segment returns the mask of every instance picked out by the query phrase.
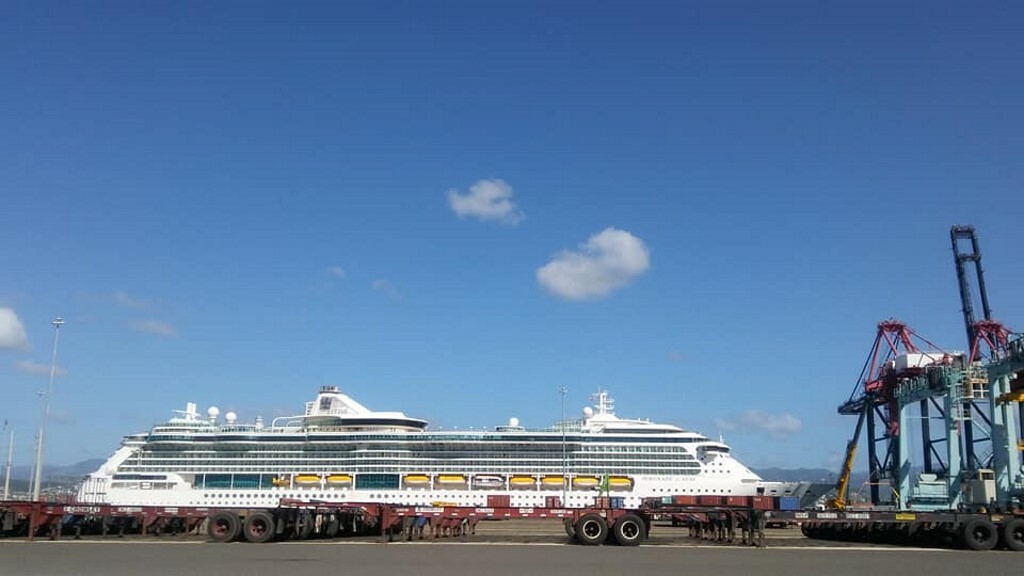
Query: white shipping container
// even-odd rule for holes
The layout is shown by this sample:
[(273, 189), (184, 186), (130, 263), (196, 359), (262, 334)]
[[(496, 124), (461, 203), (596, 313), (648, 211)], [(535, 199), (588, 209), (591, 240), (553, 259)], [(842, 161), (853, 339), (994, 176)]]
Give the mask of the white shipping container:
[(895, 368), (896, 372), (901, 372), (913, 368), (921, 368), (933, 364), (942, 360), (944, 354), (940, 352), (923, 352), (919, 353), (906, 353), (895, 356)]

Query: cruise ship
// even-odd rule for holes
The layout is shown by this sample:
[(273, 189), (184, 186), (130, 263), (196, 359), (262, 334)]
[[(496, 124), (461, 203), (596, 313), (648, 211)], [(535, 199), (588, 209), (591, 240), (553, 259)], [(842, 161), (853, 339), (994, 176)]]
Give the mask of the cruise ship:
[(515, 419), (486, 431), (429, 430), (427, 421), (396, 412), (372, 411), (333, 386), (324, 386), (299, 416), (275, 418), (268, 427), (259, 417), (251, 423), (240, 423), (236, 414), (211, 407), (202, 415), (193, 402), (168, 421), (147, 432), (126, 436), (118, 450), (83, 481), (78, 496), (80, 502), (135, 505), (273, 507), (283, 498), (347, 502), (379, 502), (409, 505), (485, 506), (488, 495), (506, 494), (512, 507), (538, 507), (552, 504), (568, 507), (592, 506), (595, 495), (621, 496), (624, 507), (638, 506), (643, 498), (682, 494), (735, 496), (786, 494), (793, 486), (763, 480), (732, 456), (727, 444), (673, 425), (616, 417), (609, 392), (599, 391), (579, 419), (562, 421), (543, 429), (526, 429)]

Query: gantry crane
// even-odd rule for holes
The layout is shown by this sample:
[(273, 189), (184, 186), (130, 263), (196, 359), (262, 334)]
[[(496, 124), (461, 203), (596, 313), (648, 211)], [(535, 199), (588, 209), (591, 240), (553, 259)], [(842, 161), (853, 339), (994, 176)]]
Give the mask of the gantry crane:
[[(851, 397), (838, 408), (839, 414), (859, 416), (854, 436), (848, 444), (843, 468), (836, 483), (837, 497), (830, 502), (831, 507), (842, 508), (845, 504), (846, 493), (861, 430), (866, 426), (871, 503), (875, 505), (895, 503), (896, 498), (889, 495), (883, 498), (882, 485), (887, 482), (894, 490), (899, 481), (901, 465), (909, 455), (900, 453), (900, 406), (897, 391), (899, 383), (922, 373), (925, 365), (934, 363), (949, 356), (932, 343), (920, 337), (904, 322), (893, 318), (879, 323), (875, 339)], [(942, 414), (944, 408), (930, 398), (920, 400), (922, 416), (921, 421), (925, 471), (929, 473), (944, 473), (945, 467), (942, 456), (934, 446), (946, 438), (933, 439), (929, 421), (929, 403)], [(926, 347), (923, 351), (914, 340), (922, 342)]]
[[(994, 469), (998, 490), (1002, 496), (1020, 491), (1020, 451), (1024, 449), (1024, 430), (1020, 430), (1024, 417), (1024, 377), (1020, 376), (1024, 363), (1024, 343), (1020, 338), (1012, 339), (1012, 332), (993, 317), (987, 294), (978, 239), (973, 227), (968, 225), (952, 226), (950, 231), (965, 327), (970, 348), (969, 359), (972, 365), (985, 365), (987, 373), (985, 381), (975, 383), (974, 389), (982, 391), (967, 398), (964, 407), (991, 431), (988, 438), (978, 439), (974, 418), (967, 420), (963, 429), (965, 440), (965, 456), (974, 469), (989, 468)], [(969, 271), (972, 262), (983, 318), (979, 320), (975, 318)], [(976, 444), (987, 439), (992, 447), (988, 453), (979, 458)], [(970, 241), (970, 252), (961, 250), (964, 241)]]

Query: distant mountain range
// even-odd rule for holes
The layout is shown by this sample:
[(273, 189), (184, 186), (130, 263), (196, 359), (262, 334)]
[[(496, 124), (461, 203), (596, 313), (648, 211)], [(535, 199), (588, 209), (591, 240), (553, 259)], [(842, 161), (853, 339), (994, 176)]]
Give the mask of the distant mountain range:
[(836, 472), (822, 468), (797, 468), (791, 469), (775, 467), (767, 468), (751, 469), (764, 479), (770, 481), (783, 481), (781, 482), (794, 481), (833, 482), (836, 477)]
[[(103, 463), (105, 459), (90, 459), (69, 465), (44, 465), (42, 475), (45, 482), (49, 483), (67, 479), (79, 480), (87, 474), (96, 471)], [(34, 465), (12, 466), (11, 473), (12, 482), (17, 481), (30, 481), (33, 471)]]

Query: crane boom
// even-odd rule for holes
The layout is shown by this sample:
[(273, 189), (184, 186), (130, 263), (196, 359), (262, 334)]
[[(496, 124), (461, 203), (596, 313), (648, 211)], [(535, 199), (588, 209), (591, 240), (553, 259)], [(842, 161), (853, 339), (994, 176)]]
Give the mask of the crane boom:
[(855, 431), (851, 440), (847, 443), (845, 457), (842, 469), (835, 485), (836, 492), (836, 496), (827, 502), (827, 508), (838, 510), (843, 510), (846, 508), (849, 486), (855, 459), (859, 439), (863, 425), (866, 419), (867, 411), (872, 409), (871, 404), (865, 404), (859, 416)]

